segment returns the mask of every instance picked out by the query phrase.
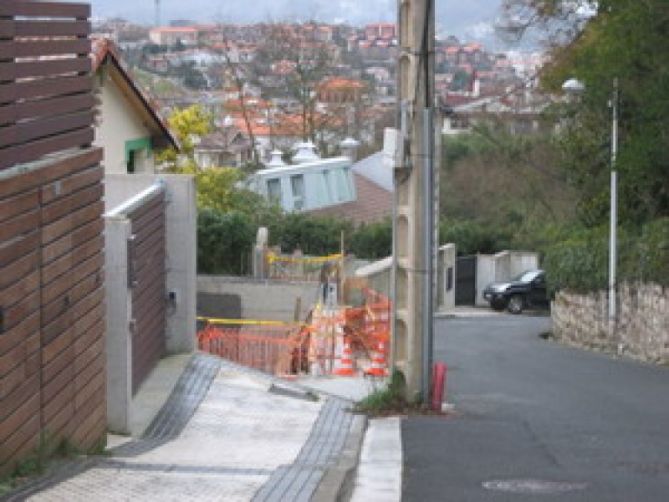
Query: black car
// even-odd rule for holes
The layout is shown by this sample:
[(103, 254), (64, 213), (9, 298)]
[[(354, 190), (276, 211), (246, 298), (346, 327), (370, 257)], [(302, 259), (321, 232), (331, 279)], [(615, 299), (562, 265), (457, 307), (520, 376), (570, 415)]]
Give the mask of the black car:
[(545, 272), (539, 269), (526, 271), (507, 282), (492, 283), (485, 288), (483, 295), (484, 299), (488, 301), (493, 309), (500, 311), (506, 308), (510, 313), (517, 314), (521, 313), (525, 307), (547, 307), (549, 302), (547, 294)]

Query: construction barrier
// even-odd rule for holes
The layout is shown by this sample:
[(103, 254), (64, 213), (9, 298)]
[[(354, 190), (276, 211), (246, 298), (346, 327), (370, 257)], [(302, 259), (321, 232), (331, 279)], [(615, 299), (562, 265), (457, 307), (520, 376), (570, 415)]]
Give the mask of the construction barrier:
[(200, 350), (270, 374), (281, 376), (299, 373), (306, 370), (306, 355), (309, 330), (298, 325), (284, 325), (262, 322), (240, 322), (243, 320), (227, 320), (238, 324), (208, 323), (198, 334), (198, 346)]
[(354, 308), (316, 306), (310, 316), (309, 323), (304, 324), (265, 320), (197, 318), (204, 323), (204, 328), (198, 332), (198, 345), (201, 350), (268, 373), (281, 376), (299, 374), (353, 376), (361, 373), (375, 377), (384, 377), (388, 375), (388, 363), (390, 340), (390, 323), (392, 306), (388, 297), (366, 287), (363, 291), (365, 304)]
[(279, 280), (290, 280), (309, 281), (316, 282), (321, 281), (324, 266), (340, 264), (344, 259), (343, 254), (334, 254), (323, 256), (310, 256), (288, 255), (278, 254), (270, 251), (265, 254), (265, 259), (267, 267), (268, 278)]

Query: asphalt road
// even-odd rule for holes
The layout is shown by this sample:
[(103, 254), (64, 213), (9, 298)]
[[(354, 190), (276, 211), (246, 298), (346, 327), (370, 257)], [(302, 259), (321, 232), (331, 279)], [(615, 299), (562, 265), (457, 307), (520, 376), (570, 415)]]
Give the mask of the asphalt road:
[[(634, 502), (669, 501), (669, 369), (625, 360), (617, 360), (605, 355), (565, 347), (557, 343), (540, 339), (537, 334), (550, 328), (550, 318), (501, 316), (491, 318), (439, 320), (435, 324), (435, 357), (448, 363), (448, 401), (456, 405), (457, 414), (448, 418), (412, 417), (402, 422), (404, 458), (403, 501), (514, 501), (537, 500), (564, 501), (615, 501)], [(529, 483), (515, 483), (515, 480), (533, 480)], [(517, 490), (510, 493), (499, 488)]]

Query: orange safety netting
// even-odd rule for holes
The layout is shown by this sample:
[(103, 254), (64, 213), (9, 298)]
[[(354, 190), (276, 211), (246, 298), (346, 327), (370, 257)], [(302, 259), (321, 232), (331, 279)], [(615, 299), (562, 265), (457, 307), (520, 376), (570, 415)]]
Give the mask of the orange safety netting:
[(325, 313), (315, 311), (308, 325), (227, 325), (207, 324), (198, 334), (199, 350), (275, 375), (287, 375), (308, 372), (316, 366), (326, 373), (331, 373), (341, 358), (343, 344), (349, 344), (355, 356), (368, 361), (383, 361), (387, 368), (390, 340), (390, 324), (392, 305), (389, 297), (365, 287), (362, 291), (365, 303), (359, 307), (350, 307)]
[(306, 364), (306, 343), (308, 343), (308, 330), (293, 327), (275, 326), (245, 326), (237, 327), (208, 325), (198, 333), (198, 345), (200, 350), (222, 357), (246, 366), (277, 375), (295, 374), (303, 370)]
[(365, 302), (361, 307), (346, 308), (346, 323), (345, 332), (350, 336), (354, 349), (367, 352), (378, 351), (380, 345), (384, 348), (384, 356), (387, 356), (390, 339), (390, 324), (392, 304), (388, 297), (369, 288), (363, 288), (362, 292), (364, 296)]

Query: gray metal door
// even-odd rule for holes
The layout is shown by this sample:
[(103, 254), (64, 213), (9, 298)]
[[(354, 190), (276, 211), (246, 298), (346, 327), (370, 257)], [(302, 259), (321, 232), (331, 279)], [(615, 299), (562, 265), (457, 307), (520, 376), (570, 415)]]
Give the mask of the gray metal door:
[(468, 256), (458, 257), (456, 263), (456, 278), (455, 301), (456, 305), (474, 305), (476, 298), (476, 272), (477, 256)]

